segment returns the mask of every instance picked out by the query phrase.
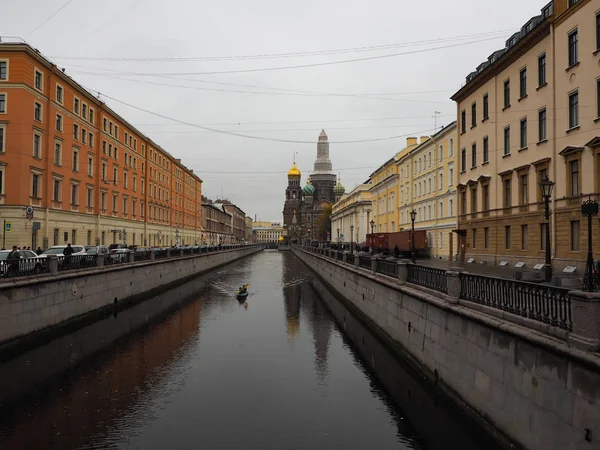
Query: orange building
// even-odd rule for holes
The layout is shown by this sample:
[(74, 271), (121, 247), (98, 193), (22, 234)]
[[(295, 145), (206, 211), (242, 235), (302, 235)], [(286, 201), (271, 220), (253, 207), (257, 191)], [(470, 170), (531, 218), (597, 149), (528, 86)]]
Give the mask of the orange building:
[(202, 180), (171, 155), (137, 130), (34, 49), (23, 43), (0, 43), (0, 221), (4, 222), (1, 248), (9, 248), (13, 245), (37, 247), (66, 244), (93, 245), (119, 243), (160, 246), (201, 243), (203, 239), (201, 198)]

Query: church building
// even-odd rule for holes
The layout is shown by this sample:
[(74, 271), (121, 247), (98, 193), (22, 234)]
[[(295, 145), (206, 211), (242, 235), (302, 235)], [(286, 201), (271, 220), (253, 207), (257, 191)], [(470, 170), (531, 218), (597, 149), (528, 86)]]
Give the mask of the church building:
[[(301, 184), (301, 173), (295, 163), (288, 173), (288, 183), (283, 211), (284, 223), (288, 230), (288, 237), (293, 243), (307, 240), (323, 240), (327, 237), (319, 234), (324, 232), (318, 229), (320, 220), (328, 206), (331, 206), (341, 198), (345, 190), (333, 171), (332, 163), (329, 157), (329, 144), (327, 135), (323, 129), (319, 136), (317, 146), (317, 157), (314, 164), (314, 169), (308, 178), (303, 188)], [(330, 229), (325, 231), (331, 233)]]

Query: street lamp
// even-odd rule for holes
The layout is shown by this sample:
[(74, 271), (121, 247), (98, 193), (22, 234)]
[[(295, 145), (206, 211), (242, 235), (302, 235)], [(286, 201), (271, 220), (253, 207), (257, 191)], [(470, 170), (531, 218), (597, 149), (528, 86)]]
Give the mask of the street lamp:
[(411, 232), (411, 260), (414, 265), (416, 262), (416, 255), (414, 237), (415, 239), (415, 221), (417, 214), (417, 212), (413, 209), (410, 213), (411, 221), (412, 225)]
[(341, 229), (337, 228), (337, 241), (339, 247), (340, 241), (340, 230)]
[(351, 246), (350, 251), (353, 255), (353, 237), (354, 225), (352, 225), (350, 226), (351, 234)]
[(374, 240), (374, 230), (375, 224), (374, 220), (372, 220), (370, 221), (371, 231), (371, 254), (373, 254)]
[(549, 203), (551, 198), (554, 185), (554, 182), (550, 181), (546, 175), (539, 184), (545, 205), (546, 234), (545, 239), (546, 244), (545, 261), (545, 281), (549, 283), (552, 279), (551, 253), (550, 248), (550, 208)]
[(581, 211), (584, 216), (588, 218), (588, 253), (585, 273), (583, 281), (583, 291), (593, 292), (598, 290), (598, 278), (593, 274), (594, 262), (592, 250), (592, 218), (599, 214), (599, 205), (597, 200), (590, 199), (582, 203)]

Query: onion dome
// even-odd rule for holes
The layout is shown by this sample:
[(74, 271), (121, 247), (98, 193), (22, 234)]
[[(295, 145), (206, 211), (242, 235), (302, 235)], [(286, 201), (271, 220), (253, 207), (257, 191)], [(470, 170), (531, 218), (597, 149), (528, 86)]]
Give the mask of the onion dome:
[(288, 177), (300, 177), (301, 175), (301, 173), (297, 167), (295, 161), (293, 167), (289, 170), (288, 175)]
[(311, 184), (310, 177), (309, 177), (307, 181), (307, 183), (303, 189), (303, 194), (306, 196), (313, 196), (315, 192), (315, 187)]
[(337, 196), (341, 196), (345, 193), (345, 189), (341, 183), (340, 180), (339, 176), (338, 179), (338, 181), (334, 188), (334, 194)]

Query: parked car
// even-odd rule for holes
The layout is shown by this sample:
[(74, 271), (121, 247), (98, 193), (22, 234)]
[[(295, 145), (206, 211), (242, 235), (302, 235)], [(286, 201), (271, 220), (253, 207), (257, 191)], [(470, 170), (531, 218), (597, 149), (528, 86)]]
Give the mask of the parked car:
[(107, 255), (110, 253), (109, 248), (103, 245), (99, 245), (101, 246), (86, 246), (85, 248), (87, 255), (95, 255), (99, 254), (103, 255)]
[[(19, 273), (23, 272), (40, 273), (44, 271), (44, 260), (40, 258), (34, 251), (28, 250), (20, 250), (19, 253), (20, 254)], [(10, 255), (11, 250), (0, 250), (0, 276), (9, 276), (9, 264), (7, 260), (9, 253)]]
[(109, 263), (117, 263), (128, 262), (129, 260), (129, 255), (132, 251), (126, 248), (120, 248), (118, 249), (114, 249), (110, 251), (110, 254), (108, 259)]
[(108, 247), (109, 251), (111, 251), (115, 249), (126, 249), (129, 247), (125, 244), (110, 244)]
[[(39, 257), (44, 258), (50, 255), (60, 256), (64, 256), (64, 249), (68, 246), (64, 245), (59, 246), (53, 246), (48, 249), (42, 253)], [(73, 256), (82, 255), (86, 254), (84, 247), (79, 245), (73, 245)]]

